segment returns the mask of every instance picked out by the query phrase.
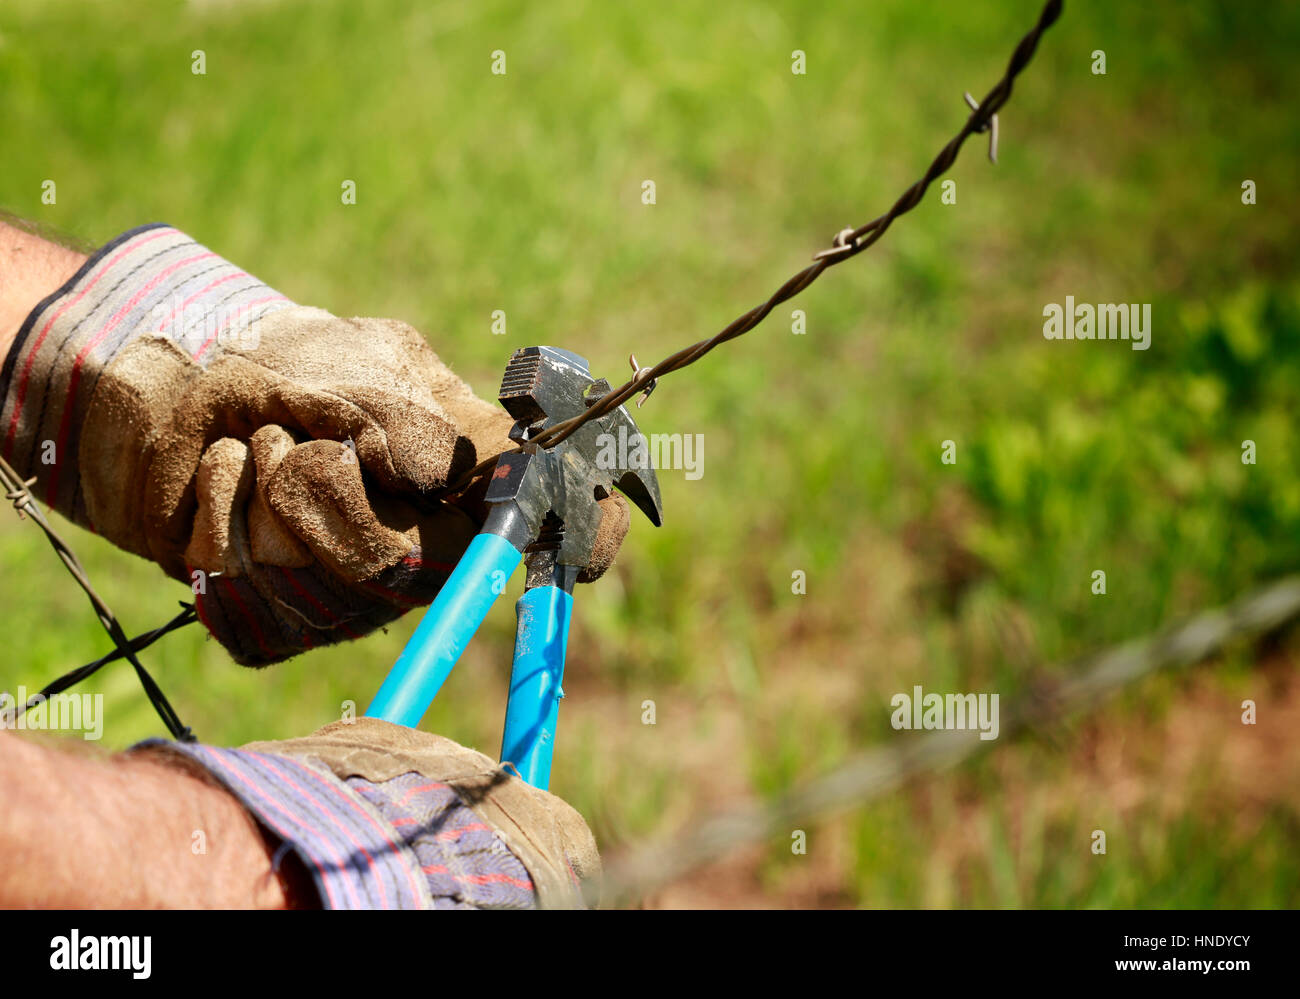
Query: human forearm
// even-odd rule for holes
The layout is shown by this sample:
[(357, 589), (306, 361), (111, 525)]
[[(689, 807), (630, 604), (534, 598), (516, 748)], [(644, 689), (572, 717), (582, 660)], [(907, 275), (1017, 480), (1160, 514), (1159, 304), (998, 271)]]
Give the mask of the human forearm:
[(284, 880), (271, 871), (271, 846), (241, 804), (220, 787), (155, 760), (132, 758), (92, 758), (65, 753), (0, 732), (0, 908), (286, 908), (286, 894), (295, 894), (293, 867), (286, 867)]
[(41, 300), (56, 290), (74, 275), (87, 258), (82, 254), (0, 221), (0, 359), (4, 358), (25, 318)]

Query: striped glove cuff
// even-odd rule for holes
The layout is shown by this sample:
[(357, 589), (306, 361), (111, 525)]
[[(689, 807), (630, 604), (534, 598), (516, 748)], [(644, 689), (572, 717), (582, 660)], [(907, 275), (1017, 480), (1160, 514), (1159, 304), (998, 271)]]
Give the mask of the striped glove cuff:
[(321, 763), (301, 757), (151, 739), (132, 747), (132, 752), (178, 753), (201, 765), (300, 858), (313, 880), (323, 907), (333, 909), (525, 909), (538, 907), (537, 892), (526, 868), (489, 825), (468, 807), (450, 785), (413, 772), (374, 782), (355, 775), (342, 780)]
[(36, 306), (25, 321), (0, 370), (0, 452), (24, 475), (38, 479), (33, 494), (75, 521), (93, 530), (81, 493), (77, 465), (80, 430), (101, 372), (128, 343), (144, 333), (162, 333), (204, 367), (216, 353), (214, 347), (229, 342), (241, 343), (256, 335), (255, 320), (294, 303), (170, 225), (150, 224), (125, 232), (98, 250), (66, 284)]

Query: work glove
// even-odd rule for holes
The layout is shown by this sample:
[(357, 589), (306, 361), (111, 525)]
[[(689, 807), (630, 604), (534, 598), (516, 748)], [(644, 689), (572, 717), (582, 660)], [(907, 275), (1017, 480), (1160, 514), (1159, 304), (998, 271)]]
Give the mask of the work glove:
[[(315, 646), (359, 637), (433, 598), (485, 518), (484, 482), (458, 496), (435, 501), (429, 495), (483, 459), (512, 446), (507, 436), (513, 421), (503, 410), (476, 397), (411, 327), (389, 319), (345, 319), (295, 304), (170, 226), (151, 225), (125, 233), (97, 252), (67, 284), (30, 314), (0, 371), (2, 453), (25, 474), (36, 476), (35, 494), (70, 518), (125, 549), (156, 561), (168, 574), (191, 585), (200, 619), (240, 663), (268, 665)], [(603, 500), (604, 514), (593, 559), (579, 580), (590, 581), (604, 573), (626, 532), (630, 515), (622, 498)]]
[(601, 862), (593, 835), (577, 811), (554, 794), (533, 788), (485, 755), (447, 738), (364, 716), (330, 724), (307, 737), (250, 743), (236, 750), (153, 739), (132, 748), (131, 754), (153, 755), (219, 782), (305, 863), (325, 907), (572, 908), (598, 902)]

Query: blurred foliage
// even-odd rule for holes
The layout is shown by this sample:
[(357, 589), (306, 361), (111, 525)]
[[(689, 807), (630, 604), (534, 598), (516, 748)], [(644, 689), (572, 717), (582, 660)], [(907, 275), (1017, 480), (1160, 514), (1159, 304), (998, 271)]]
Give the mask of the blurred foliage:
[[(792, 336), (788, 308), (692, 369), (665, 380), (639, 417), (646, 431), (704, 434), (704, 478), (662, 472), (666, 526), (635, 525), (616, 572), (579, 595), (554, 787), (588, 816), (605, 847), (672, 829), (734, 794), (777, 792), (891, 732), (887, 699), (910, 686), (1016, 694), (1045, 666), (1148, 630), (1300, 565), (1300, 446), (1294, 432), (1300, 356), (1295, 180), (1300, 128), (1285, 99), (1296, 91), (1300, 6), (1070, 1), (1003, 113), (999, 166), (973, 140), (956, 166), (957, 205), (941, 205), (937, 188), (873, 250), (827, 275), (789, 307), (807, 311), (807, 335)], [(8, 0), (0, 9), (0, 130), (5, 136), (4, 207), (97, 243), (144, 221), (170, 221), (301, 303), (410, 320), (488, 398), (513, 346), (546, 341), (580, 351), (611, 379), (713, 331), (763, 298), (838, 230), (882, 212), (962, 122), (961, 91), (984, 92), (1039, 9), (1035, 2), (946, 5), (750, 0), (652, 5), (221, 0), (119, 4)], [(1180, 809), (1165, 812), (1146, 799), (1123, 811), (1072, 740), (1019, 742), (955, 775), (935, 778), (813, 835), (807, 858), (773, 843), (741, 904), (1180, 906), (1300, 905), (1293, 738), (1265, 754), (1236, 718), (1253, 676), (1231, 660), (1215, 671), (1199, 740), (1260, 768), (1243, 800), (1233, 774), (1202, 767), (1179, 778)], [(336, 718), (347, 699), (363, 708), (417, 621), (410, 615), (385, 634), (258, 672), (238, 669), (197, 630), (168, 637), (145, 656), (186, 720), (209, 742), (293, 736)], [(35, 687), (106, 648), (94, 616), (33, 527), (0, 519), (0, 599), (11, 650), (0, 687)], [(518, 578), (430, 712), (426, 727), (492, 752), (498, 740)], [(158, 625), (187, 594), (148, 565), (69, 528), (94, 581), (131, 631)], [(1152, 302), (1153, 345), (1045, 341), (1041, 309), (1069, 295), (1086, 302)], [(1144, 766), (1149, 791), (1172, 764), (1156, 750), (1187, 681), (1160, 680), (1103, 716), (1103, 735)], [(120, 747), (159, 728), (128, 668), (110, 666), (88, 687), (107, 698), (106, 741)], [(1109, 827), (1111, 855), (1091, 857), (1088, 835)], [(508, 336), (490, 335), (493, 310), (508, 312)], [(790, 74), (792, 50), (807, 52), (807, 76)], [(1107, 572), (1107, 596), (1090, 593), (1092, 570)], [(57, 181), (57, 205), (40, 203), (42, 180)], [(1241, 204), (1242, 180), (1256, 181), (1259, 204)], [(339, 203), (344, 179), (357, 182), (357, 205)], [(507, 52), (507, 75), (488, 72), (495, 49)], [(1107, 75), (1091, 74), (1093, 50), (1106, 50)], [(658, 204), (640, 202), (645, 178), (656, 180)], [(807, 595), (791, 593), (793, 571), (807, 572)], [(641, 724), (644, 700), (656, 701), (657, 725)], [(205, 51), (207, 75), (191, 74), (193, 50)], [(939, 462), (942, 441), (956, 443), (957, 463)], [(1244, 440), (1256, 442), (1257, 464), (1241, 463)]]

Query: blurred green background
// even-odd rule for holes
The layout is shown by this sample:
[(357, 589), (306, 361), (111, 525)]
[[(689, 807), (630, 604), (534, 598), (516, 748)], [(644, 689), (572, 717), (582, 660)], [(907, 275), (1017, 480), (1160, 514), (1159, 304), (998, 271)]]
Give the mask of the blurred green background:
[[(1296, 277), (1299, 5), (1069, 3), (1003, 112), (998, 167), (973, 139), (954, 169), (957, 204), (941, 205), (938, 187), (873, 250), (833, 271), (749, 336), (664, 382), (638, 417), (646, 432), (704, 434), (704, 477), (662, 470), (665, 527), (636, 523), (615, 572), (579, 594), (553, 788), (587, 815), (605, 852), (680, 828), (732, 800), (778, 793), (870, 744), (914, 736), (889, 728), (889, 697), (912, 689), (1017, 693), (1075, 655), (1140, 634), (1300, 566), (1300, 445), (1294, 432), (1300, 373), (1300, 285)], [(512, 348), (541, 341), (576, 349), (612, 379), (714, 331), (766, 296), (838, 231), (883, 212), (962, 123), (962, 91), (984, 94), (1037, 14), (1038, 3), (672, 2), (652, 5), (223, 0), (118, 4), (9, 0), (0, 9), (1, 206), (97, 244), (145, 221), (170, 222), (303, 304), (410, 321), (487, 398)], [(1145, 682), (1100, 713), (1046, 735), (1006, 742), (977, 762), (810, 830), (807, 856), (792, 855), (788, 837), (740, 854), (649, 899), (647, 905), (898, 906), (1295, 906), (1300, 901), (1300, 699), (1293, 638), (1235, 651), (1207, 671)], [(166, 638), (144, 656), (183, 717), (210, 743), (301, 735), (367, 702), (418, 620), (411, 614), (384, 633), (257, 672), (237, 667), (196, 628)], [(107, 649), (90, 609), (35, 527), (0, 517), (0, 604), (8, 648), (0, 688), (35, 687)], [(426, 719), (425, 727), (495, 754), (511, 650), (517, 577)], [(70, 526), (67, 531), (100, 590), (132, 633), (161, 624), (189, 592), (141, 562)], [(1152, 302), (1153, 346), (1044, 340), (1042, 308), (1069, 295), (1086, 302)], [(105, 743), (118, 748), (160, 729), (129, 668), (116, 663), (87, 687), (106, 696)], [(1240, 724), (1242, 699), (1258, 700), (1259, 725)], [(1107, 856), (1090, 853), (1092, 829), (1107, 830)], [(791, 308), (807, 312), (807, 335), (791, 334)], [(1106, 570), (1107, 595), (1091, 594), (1092, 570)], [(792, 50), (806, 52), (807, 75), (791, 74)], [(342, 181), (356, 181), (356, 205), (341, 204)], [(496, 309), (508, 314), (507, 336), (491, 334)], [(45, 179), (57, 182), (57, 204), (40, 203)], [(1242, 205), (1245, 179), (1258, 185), (1258, 205)], [(942, 441), (956, 442), (956, 464), (940, 463)], [(1242, 441), (1256, 442), (1257, 464), (1242, 464)], [(643, 701), (655, 701), (657, 725), (642, 725)], [(657, 184), (657, 204), (641, 204), (645, 179)], [(807, 594), (790, 592), (795, 570), (807, 573)], [(489, 72), (499, 48), (508, 73)]]

